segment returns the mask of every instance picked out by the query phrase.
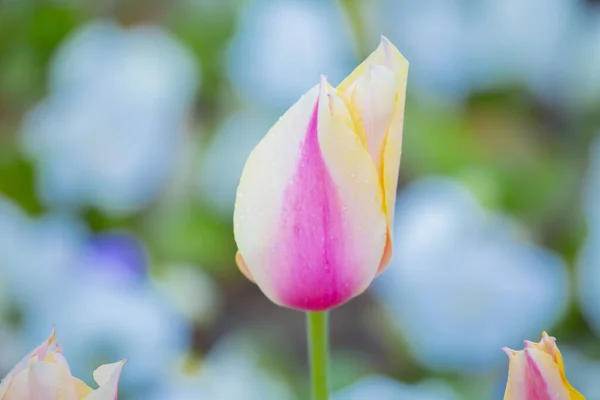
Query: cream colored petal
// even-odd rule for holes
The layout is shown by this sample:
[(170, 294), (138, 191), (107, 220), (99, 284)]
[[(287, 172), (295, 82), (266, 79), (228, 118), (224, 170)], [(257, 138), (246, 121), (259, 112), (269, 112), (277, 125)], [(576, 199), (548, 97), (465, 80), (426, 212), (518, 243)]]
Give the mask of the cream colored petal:
[(525, 384), (524, 380), (526, 375), (526, 361), (524, 351), (515, 351), (504, 347), (504, 352), (509, 356), (509, 371), (506, 389), (505, 390), (504, 400), (518, 400), (523, 399), (523, 394), (525, 391)]
[(394, 72), (385, 66), (372, 64), (366, 68), (365, 73), (359, 77), (349, 90), (341, 95), (350, 109), (356, 130), (363, 132), (358, 137), (365, 137), (367, 142), (366, 146), (380, 177), (383, 175), (383, 152), (387, 135), (393, 119), (396, 108), (398, 78)]
[[(28, 354), (7, 374), (7, 378), (17, 374), (22, 370), (28, 367), (31, 362), (36, 362), (44, 359), (49, 354), (55, 352), (60, 352), (60, 348), (57, 343), (57, 339), (56, 334), (54, 328), (53, 328), (48, 338), (36, 348)], [(0, 385), (0, 390), (2, 387)]]
[(73, 377), (73, 384), (75, 388), (78, 397), (76, 398), (80, 399), (84, 397), (93, 391), (94, 390), (85, 383), (79, 379), (75, 377)]
[(7, 377), (3, 379), (0, 383), (0, 399), (4, 399), (4, 397), (6, 394), (9, 388), (12, 377), (7, 376)]
[(30, 398), (30, 373), (29, 369), (21, 369), (18, 373), (14, 375), (10, 383), (8, 390), (5, 394), (2, 400), (21, 400)]
[(118, 385), (121, 372), (125, 363), (125, 360), (116, 363), (104, 365), (94, 371), (94, 378), (100, 387), (83, 398), (85, 400), (113, 400), (117, 399), (118, 391)]
[[(5, 400), (11, 398), (17, 398), (20, 396), (25, 396), (22, 390), (28, 390), (27, 385), (23, 386), (22, 382), (27, 381), (28, 383), (29, 374), (26, 370), (32, 362), (36, 362), (44, 359), (51, 353), (55, 351), (61, 351), (57, 344), (55, 330), (53, 328), (48, 338), (41, 344), (22, 359), (7, 375), (0, 384), (0, 399)], [(15, 385), (15, 381), (14, 377), (21, 374), (17, 383), (19, 387), (12, 387)], [(25, 374), (20, 373), (25, 371)]]
[[(377, 49), (366, 58), (359, 66), (355, 68), (351, 74), (347, 76), (337, 88), (339, 93), (343, 93), (349, 90), (354, 83), (365, 74), (370, 65), (380, 65), (385, 66), (392, 70), (399, 78), (399, 88), (402, 89), (403, 83), (406, 79), (408, 72), (409, 63), (396, 48), (386, 37), (382, 36), (381, 41)], [(406, 90), (399, 90), (400, 93)]]
[[(382, 149), (379, 144), (379, 134), (369, 133), (365, 128), (365, 133), (361, 135), (360, 123), (357, 124), (359, 137), (366, 137), (367, 146), (371, 154), (381, 154), (382, 161), (377, 164), (380, 178), (384, 193), (384, 209), (386, 213), (388, 228), (388, 244), (378, 272), (383, 271), (391, 259), (392, 249), (392, 229), (394, 218), (396, 194), (400, 163), (407, 78), (409, 65), (407, 61), (388, 39), (382, 36), (381, 42), (377, 49), (346, 78), (338, 87), (338, 91), (343, 97), (347, 98), (353, 94), (361, 84), (375, 67), (384, 67), (395, 75), (396, 81), (396, 100), (393, 113)], [(374, 109), (380, 110), (384, 113), (388, 113), (386, 98), (391, 90), (389, 86), (386, 90), (383, 83), (391, 79), (383, 77), (386, 74), (378, 74), (378, 91), (383, 95), (381, 98), (382, 104), (377, 105)], [(360, 108), (354, 100), (349, 105), (355, 121), (364, 119), (363, 110), (367, 108), (367, 101), (363, 100), (364, 105)], [(369, 135), (373, 138), (369, 146)], [(382, 128), (376, 127), (375, 132)]]
[(57, 363), (47, 362), (34, 363), (29, 370), (29, 375), (30, 395), (32, 399), (41, 400), (78, 400), (74, 385), (69, 372), (64, 370), (63, 366)]

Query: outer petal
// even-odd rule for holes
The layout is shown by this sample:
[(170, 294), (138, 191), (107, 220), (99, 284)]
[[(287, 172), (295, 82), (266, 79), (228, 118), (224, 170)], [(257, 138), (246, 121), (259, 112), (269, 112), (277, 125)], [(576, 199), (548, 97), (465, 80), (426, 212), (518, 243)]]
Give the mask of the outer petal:
[(73, 383), (78, 397), (76, 398), (80, 399), (83, 398), (87, 395), (93, 391), (93, 389), (91, 388), (85, 383), (79, 379), (75, 377), (73, 377)]
[(525, 350), (519, 351), (505, 350), (510, 357), (509, 375), (504, 400), (547, 400), (578, 399), (583, 397), (571, 397), (571, 392), (569, 387), (564, 384), (559, 367), (554, 361), (551, 355), (543, 351), (533, 348), (526, 348)]
[(69, 370), (64, 370), (64, 366), (58, 363), (46, 361), (42, 361), (33, 364), (28, 368), (21, 371), (15, 376), (10, 387), (3, 400), (22, 400), (26, 399), (47, 400), (78, 400)]
[(382, 203), (383, 198), (375, 168), (368, 153), (354, 132), (351, 118), (343, 102), (323, 79), (319, 87), (314, 88), (291, 108), (266, 135), (249, 157), (240, 182), (234, 216), (234, 230), (242, 261), (248, 272), (269, 298), (277, 304), (303, 310), (325, 310), (341, 304), (363, 291), (374, 277), (383, 253), (386, 226)]
[(58, 345), (56, 335), (54, 328), (53, 328), (49, 337), (36, 348), (27, 355), (11, 370), (7, 376), (8, 379), (11, 376), (15, 375), (24, 369), (28, 367), (31, 362), (36, 362), (40, 360), (44, 360), (48, 354), (55, 352), (61, 353), (61, 349)]
[(9, 386), (6, 392), (2, 398), (2, 400), (17, 400), (26, 399), (30, 398), (30, 390), (29, 379), (30, 377), (28, 369), (24, 369), (19, 372), (13, 376)]
[(7, 375), (0, 384), (0, 399), (5, 400), (13, 384), (14, 377), (27, 368), (28, 368), (31, 362), (36, 362), (40, 360), (44, 360), (47, 356), (53, 352), (60, 352), (60, 349), (57, 343), (55, 331), (53, 328), (52, 332), (46, 340), (21, 360)]
[(0, 399), (4, 400), (5, 396), (8, 391), (11, 384), (11, 382), (13, 378), (11, 375), (7, 375), (0, 383)]
[[(393, 116), (389, 125), (382, 152), (383, 166), (379, 172), (384, 193), (384, 205), (387, 218), (388, 230), (388, 238), (386, 248), (379, 271), (380, 272), (387, 266), (391, 258), (392, 229), (394, 217), (395, 202), (401, 154), (405, 101), (408, 67), (408, 62), (388, 39), (382, 36), (381, 42), (378, 48), (338, 86), (338, 92), (346, 94), (353, 92), (363, 78), (369, 75), (369, 70), (373, 66), (383, 66), (395, 73), (397, 80), (397, 96)], [(355, 108), (355, 110), (363, 113), (367, 112), (364, 106), (362, 109)], [(383, 93), (383, 89), (379, 87), (378, 92)], [(366, 135), (368, 141), (369, 137), (368, 131)]]
[(41, 400), (79, 400), (75, 390), (75, 386), (70, 372), (64, 360), (57, 362), (39, 362), (31, 365), (29, 369), (29, 375), (30, 395), (32, 399)]
[(121, 372), (126, 360), (124, 360), (116, 363), (104, 365), (94, 371), (94, 380), (101, 386), (83, 398), (85, 400), (116, 400), (118, 393), (118, 385)]

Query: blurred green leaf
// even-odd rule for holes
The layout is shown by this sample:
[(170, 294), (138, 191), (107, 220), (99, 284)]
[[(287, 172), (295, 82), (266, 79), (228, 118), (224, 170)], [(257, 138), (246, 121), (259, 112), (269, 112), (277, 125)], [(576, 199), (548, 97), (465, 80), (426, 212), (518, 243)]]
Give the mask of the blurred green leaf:
[(225, 223), (207, 208), (191, 206), (187, 206), (159, 211), (148, 218), (143, 224), (143, 229), (152, 248), (154, 248), (159, 259), (174, 260), (199, 264), (218, 275), (226, 275), (236, 270), (234, 259), (236, 247), (233, 237), (233, 229), (231, 223)]

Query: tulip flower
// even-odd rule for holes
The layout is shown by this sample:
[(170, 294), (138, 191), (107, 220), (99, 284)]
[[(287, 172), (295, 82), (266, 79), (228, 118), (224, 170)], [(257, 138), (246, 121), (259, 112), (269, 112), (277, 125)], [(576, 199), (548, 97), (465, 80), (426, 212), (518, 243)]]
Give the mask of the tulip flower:
[(260, 288), (270, 300), (279, 305), (295, 309), (313, 312), (329, 310), (346, 302), (365, 290), (376, 275), (388, 265), (391, 257), (391, 233), (401, 152), (402, 132), (408, 62), (386, 38), (382, 37), (379, 47), (336, 88), (332, 87), (322, 75), (319, 84), (308, 92), (281, 117), (251, 153), (244, 168), (238, 188), (234, 216), (234, 232), (239, 251), (235, 259), (242, 272)]
[(94, 390), (77, 378), (72, 376), (67, 362), (63, 355), (60, 347), (57, 343), (54, 330), (49, 338), (17, 364), (0, 383), (0, 400), (116, 400), (117, 396), (119, 376), (125, 361), (104, 365), (95, 370), (93, 375), (100, 388)]
[(562, 356), (556, 344), (556, 339), (543, 332), (541, 341), (537, 343), (525, 341), (525, 350), (515, 351), (507, 348), (503, 349), (509, 358), (509, 375), (504, 400), (586, 400), (583, 396), (572, 387), (566, 379)]

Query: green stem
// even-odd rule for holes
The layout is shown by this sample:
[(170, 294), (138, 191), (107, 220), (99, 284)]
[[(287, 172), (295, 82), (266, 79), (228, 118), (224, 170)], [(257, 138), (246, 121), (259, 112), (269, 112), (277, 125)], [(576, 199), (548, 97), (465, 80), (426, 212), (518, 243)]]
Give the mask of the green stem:
[(312, 400), (328, 400), (329, 396), (329, 365), (328, 342), (328, 312), (307, 312), (307, 329), (309, 358), (311, 374), (312, 394)]

